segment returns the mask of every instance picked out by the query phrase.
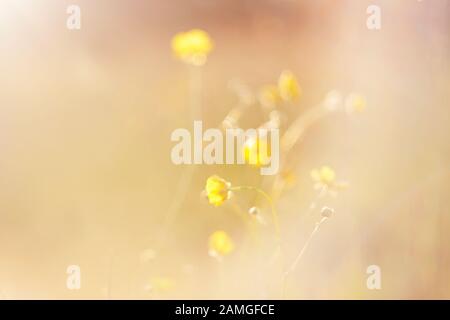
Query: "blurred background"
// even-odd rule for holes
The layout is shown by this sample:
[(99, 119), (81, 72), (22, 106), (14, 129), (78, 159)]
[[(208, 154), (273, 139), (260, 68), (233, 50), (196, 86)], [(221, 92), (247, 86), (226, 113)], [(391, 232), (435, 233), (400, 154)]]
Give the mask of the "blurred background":
[[(279, 298), (279, 271), (269, 263), (274, 247), (269, 212), (264, 200), (245, 192), (231, 199), (245, 209), (257, 204), (270, 224), (258, 226), (262, 239), (258, 247), (250, 242), (246, 227), (227, 205), (214, 208), (200, 195), (208, 176), (218, 174), (234, 184), (256, 185), (266, 190), (271, 177), (262, 179), (257, 168), (242, 166), (196, 166), (186, 194), (180, 198), (176, 188), (189, 166), (175, 166), (170, 159), (170, 132), (179, 127), (193, 128), (189, 110), (189, 72), (187, 66), (174, 58), (170, 45), (173, 35), (198, 27), (208, 32), (216, 45), (202, 69), (203, 82), (202, 119), (205, 127), (216, 127), (238, 101), (229, 83), (238, 79), (254, 90), (275, 81), (282, 70), (288, 69), (295, 73), (303, 90), (303, 98), (286, 112), (291, 118), (320, 103), (328, 91), (359, 92), (367, 98), (367, 109), (352, 117), (340, 112), (314, 124), (295, 148), (294, 184), (276, 203), (280, 215), (285, 259), (292, 262), (321, 215), (308, 209), (315, 196), (309, 171), (326, 163), (335, 169), (338, 180), (348, 181), (349, 187), (337, 196), (324, 198), (321, 204), (335, 208), (335, 214), (317, 233), (289, 280), (285, 299), (450, 299), (450, 140), (450, 1), (250, 0), (129, 1), (109, 0), (1, 0), (0, 5), (0, 290), (2, 299), (57, 299)], [(220, 263), (208, 255), (208, 236), (217, 229), (227, 230), (235, 244), (235, 250)], [(367, 8), (371, 3), (381, 6), (382, 29), (375, 31), (366, 29)], [(81, 290), (66, 289), (66, 270), (69, 265), (81, 266)], [(67, 5), (81, 6), (81, 30), (66, 29)], [(382, 290), (367, 290), (368, 265), (379, 265), (382, 278)], [(264, 114), (258, 106), (251, 106), (241, 125), (256, 126), (264, 121)], [(178, 206), (176, 219), (165, 229), (167, 212)]]

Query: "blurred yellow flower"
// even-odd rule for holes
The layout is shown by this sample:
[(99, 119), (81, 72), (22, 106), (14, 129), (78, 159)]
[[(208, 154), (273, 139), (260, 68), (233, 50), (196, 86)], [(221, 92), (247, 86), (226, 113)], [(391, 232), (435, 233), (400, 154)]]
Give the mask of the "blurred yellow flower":
[(234, 243), (233, 242), (229, 236), (225, 231), (219, 230), (220, 231), (216, 231), (210, 235), (209, 240), (209, 253), (211, 256), (218, 257), (222, 257), (229, 254), (233, 251), (234, 247)]
[(213, 48), (213, 43), (209, 36), (205, 31), (198, 29), (194, 29), (189, 31), (179, 33), (174, 36), (172, 40), (172, 48), (174, 53), (178, 58), (187, 63), (198, 66), (202, 65), (206, 62), (207, 56)]
[(267, 108), (270, 109), (274, 108), (280, 101), (281, 99), (279, 91), (277, 86), (273, 85), (267, 85), (263, 87), (262, 87), (259, 93), (259, 100), (262, 106)]
[(175, 280), (169, 277), (155, 277), (151, 279), (150, 283), (150, 290), (155, 292), (162, 293), (170, 291), (175, 287)]
[(210, 204), (215, 205), (213, 206), (218, 206), (222, 205), (225, 201), (229, 199), (231, 195), (231, 191), (230, 190), (231, 184), (222, 178), (216, 175), (213, 175), (207, 179), (205, 190)]
[(278, 83), (278, 87), (281, 98), (286, 101), (290, 101), (298, 99), (301, 95), (301, 89), (296, 78), (292, 72), (288, 71), (283, 71), (279, 78)]
[(331, 168), (327, 166), (322, 166), (321, 168), (312, 170), (311, 172), (311, 176), (313, 180), (317, 183), (322, 184), (320, 185), (330, 187), (334, 184), (336, 175), (335, 176), (335, 171)]
[(285, 186), (285, 188), (291, 188), (295, 186), (297, 182), (297, 177), (295, 173), (291, 170), (285, 170), (280, 173), (280, 176)]
[(363, 112), (366, 107), (366, 101), (365, 97), (359, 94), (353, 93), (346, 98), (345, 105), (347, 112), (351, 113), (356, 112)]
[(244, 156), (246, 163), (260, 167), (260, 166), (269, 164), (271, 159), (270, 149), (265, 139), (250, 138), (245, 141), (243, 148)]

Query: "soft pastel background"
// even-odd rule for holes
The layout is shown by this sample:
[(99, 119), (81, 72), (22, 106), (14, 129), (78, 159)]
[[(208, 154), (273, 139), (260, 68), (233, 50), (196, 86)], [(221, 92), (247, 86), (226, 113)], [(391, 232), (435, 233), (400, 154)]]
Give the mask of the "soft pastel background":
[[(200, 195), (206, 178), (215, 172), (236, 183), (262, 185), (256, 168), (198, 166), (175, 222), (161, 244), (161, 224), (174, 199), (177, 182), (187, 168), (173, 165), (170, 159), (170, 133), (181, 126), (190, 128), (187, 67), (173, 57), (169, 43), (175, 33), (195, 28), (205, 29), (215, 41), (215, 48), (203, 70), (204, 92), (202, 115), (205, 126), (215, 127), (236, 103), (236, 95), (228, 88), (231, 79), (240, 79), (254, 89), (276, 80), (282, 69), (290, 69), (297, 75), (305, 94), (290, 114), (298, 114), (321, 101), (329, 89), (362, 92), (369, 102), (364, 113), (353, 116), (336, 113), (314, 126), (295, 150), (297, 184), (283, 195), (278, 204), (287, 259), (292, 260), (319, 218), (306, 212), (314, 196), (309, 170), (326, 163), (334, 167), (339, 178), (351, 184), (335, 199), (325, 199), (323, 203), (335, 207), (336, 215), (321, 228), (289, 282), (287, 298), (374, 299), (450, 298), (450, 1), (330, 0), (191, 0), (187, 1), (51, 0), (1, 0), (0, 5), (0, 289), (2, 298), (145, 298), (279, 298), (277, 271), (267, 267), (272, 249), (271, 226), (262, 227), (263, 246), (256, 250), (247, 240), (246, 229), (227, 206), (212, 208)], [(235, 240), (236, 250), (220, 264), (206, 254), (208, 234), (217, 229), (225, 229)], [(82, 9), (82, 29), (76, 32), (66, 29), (66, 6), (77, 3)], [(382, 290), (371, 291), (366, 288), (366, 267), (374, 263), (382, 267)], [(382, 8), (382, 28), (378, 32), (366, 29), (366, 7), (372, 3)], [(74, 291), (66, 289), (66, 267), (72, 264), (81, 266), (82, 290)], [(174, 285), (164, 293), (148, 289), (157, 277), (170, 278)], [(264, 119), (261, 111), (254, 106), (242, 125), (256, 125)], [(256, 199), (245, 193), (238, 203), (250, 207)]]

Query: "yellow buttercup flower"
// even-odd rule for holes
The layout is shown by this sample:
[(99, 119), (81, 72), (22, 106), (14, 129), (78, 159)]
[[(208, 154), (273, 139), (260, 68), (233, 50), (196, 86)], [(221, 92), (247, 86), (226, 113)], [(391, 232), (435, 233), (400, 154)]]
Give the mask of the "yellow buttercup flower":
[(298, 99), (301, 95), (301, 89), (296, 78), (292, 72), (288, 71), (283, 71), (279, 78), (278, 83), (278, 87), (280, 95), (284, 101), (292, 101)]
[(366, 101), (365, 97), (359, 94), (353, 93), (346, 98), (345, 105), (347, 112), (351, 113), (356, 112), (363, 112), (366, 107)]
[(230, 186), (231, 188), (231, 183), (230, 183), (216, 175), (213, 175), (207, 179), (205, 190), (210, 204), (215, 205), (213, 206), (218, 206), (222, 205), (225, 201), (229, 199), (231, 195)]
[(244, 144), (243, 150), (244, 154), (244, 158), (247, 163), (260, 167), (260, 166), (268, 164), (270, 161), (270, 148), (265, 140), (266, 139), (248, 138)]
[(275, 107), (280, 101), (281, 99), (279, 91), (277, 86), (273, 85), (267, 85), (263, 87), (262, 87), (259, 93), (259, 100), (262, 106), (271, 109)]
[(150, 284), (151, 282), (150, 287), (149, 289), (158, 293), (164, 293), (172, 290), (175, 286), (175, 280), (169, 277), (155, 277), (151, 279)]
[(330, 187), (334, 184), (336, 176), (335, 171), (331, 168), (327, 166), (323, 166), (319, 169), (315, 169), (311, 171), (311, 176), (314, 181), (324, 186)]
[(234, 243), (230, 237), (225, 231), (219, 230), (220, 231), (216, 231), (210, 235), (209, 240), (209, 254), (212, 256), (217, 257), (221, 257), (225, 256), (229, 254), (233, 251), (234, 247)]
[(213, 43), (211, 39), (208, 34), (204, 31), (199, 29), (195, 29), (188, 31), (179, 33), (174, 36), (172, 40), (172, 48), (174, 53), (178, 58), (187, 63), (194, 65), (202, 65), (207, 61), (207, 56), (213, 48)]

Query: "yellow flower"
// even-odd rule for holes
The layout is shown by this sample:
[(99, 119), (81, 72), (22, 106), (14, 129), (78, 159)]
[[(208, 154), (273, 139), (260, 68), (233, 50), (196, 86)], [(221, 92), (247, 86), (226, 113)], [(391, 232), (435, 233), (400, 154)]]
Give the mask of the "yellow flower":
[(285, 170), (280, 173), (280, 177), (281, 176), (283, 183), (284, 181), (285, 188), (291, 188), (295, 186), (297, 182), (297, 178), (295, 173), (291, 170)]
[(209, 253), (211, 256), (218, 257), (222, 257), (229, 254), (233, 251), (234, 247), (234, 243), (233, 242), (229, 236), (225, 231), (219, 230), (220, 231), (216, 231), (210, 235), (209, 240)]
[(296, 78), (292, 72), (288, 71), (283, 71), (279, 78), (278, 83), (278, 87), (281, 98), (286, 101), (290, 101), (298, 99), (301, 95), (301, 89)]
[(230, 183), (216, 175), (213, 175), (207, 179), (205, 190), (210, 204), (215, 205), (213, 206), (218, 206), (222, 205), (225, 201), (229, 199), (231, 195), (230, 186), (231, 188), (231, 183)]
[(250, 138), (245, 141), (243, 149), (245, 161), (251, 165), (260, 166), (268, 164), (270, 161), (270, 149), (265, 139)]
[(206, 62), (207, 56), (213, 48), (213, 43), (209, 36), (204, 30), (194, 29), (189, 31), (176, 34), (172, 40), (172, 48), (174, 53), (178, 58), (187, 63), (195, 65), (202, 65)]
[(333, 169), (327, 166), (323, 166), (319, 169), (315, 169), (311, 171), (311, 176), (312, 178), (315, 182), (324, 186), (330, 187), (334, 185), (336, 175)]
[(150, 283), (150, 288), (148, 288), (152, 291), (155, 291), (159, 293), (162, 293), (170, 291), (175, 287), (175, 280), (169, 277), (155, 277), (151, 279)]
[(351, 113), (354, 112), (363, 112), (366, 107), (366, 101), (365, 97), (359, 94), (353, 93), (346, 98), (345, 105), (347, 112)]
[(280, 101), (281, 97), (277, 86), (273, 85), (267, 85), (263, 87), (262, 87), (259, 94), (259, 100), (262, 106), (271, 109), (275, 107)]

